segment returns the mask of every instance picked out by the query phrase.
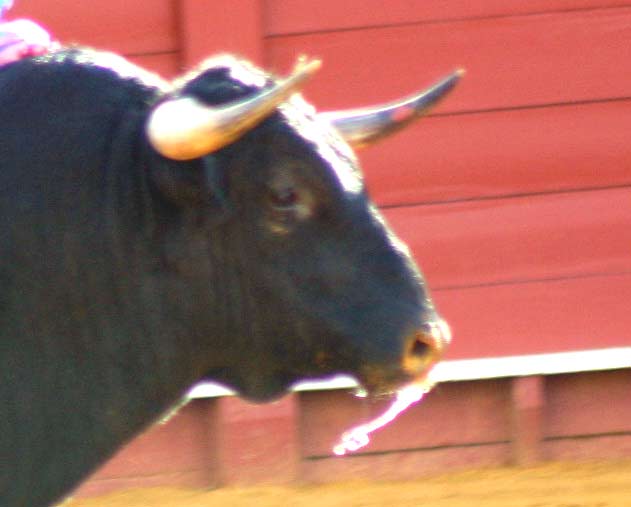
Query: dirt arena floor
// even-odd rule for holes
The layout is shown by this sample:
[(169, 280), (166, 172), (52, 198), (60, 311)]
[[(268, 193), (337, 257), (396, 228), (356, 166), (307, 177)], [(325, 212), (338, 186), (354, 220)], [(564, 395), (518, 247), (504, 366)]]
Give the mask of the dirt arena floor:
[(259, 507), (422, 507), (631, 507), (631, 460), (587, 463), (554, 463), (528, 468), (505, 468), (476, 470), (432, 477), (414, 482), (384, 483), (355, 482), (318, 486), (235, 488), (223, 488), (210, 491), (191, 491), (162, 488), (129, 491), (98, 498), (69, 501), (64, 507), (112, 507), (205, 507), (209, 506), (236, 507), (254, 506)]

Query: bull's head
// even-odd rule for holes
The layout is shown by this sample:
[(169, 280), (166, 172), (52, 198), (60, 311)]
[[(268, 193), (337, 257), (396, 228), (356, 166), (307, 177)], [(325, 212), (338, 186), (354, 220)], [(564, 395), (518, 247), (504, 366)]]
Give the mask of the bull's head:
[[(173, 256), (179, 274), (195, 274), (186, 287), (198, 286), (186, 307), (196, 329), (220, 338), (211, 351), (199, 351), (206, 377), (228, 384), (246, 397), (260, 400), (277, 396), (298, 380), (340, 373), (353, 374), (371, 393), (389, 391), (424, 374), (441, 356), (449, 340), (449, 330), (435, 310), (422, 277), (404, 245), (394, 236), (368, 197), (355, 156), (349, 146), (361, 147), (396, 131), (422, 115), (458, 82), (458, 71), (427, 90), (400, 101), (368, 109), (317, 114), (295, 93), (320, 65), (318, 61), (301, 61), (288, 79), (276, 80), (241, 62), (230, 60), (205, 70), (155, 107), (147, 123), (147, 138), (162, 158), (155, 176), (158, 187), (187, 216), (198, 216), (190, 223), (202, 224), (195, 234), (201, 251), (210, 252), (211, 263), (186, 241), (186, 250)], [(219, 213), (223, 209), (223, 221), (206, 220), (203, 214)]]

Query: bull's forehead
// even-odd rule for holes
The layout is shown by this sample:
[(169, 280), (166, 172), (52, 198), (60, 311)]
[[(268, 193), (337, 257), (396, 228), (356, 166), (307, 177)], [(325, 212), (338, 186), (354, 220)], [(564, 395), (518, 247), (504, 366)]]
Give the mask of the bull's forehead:
[(333, 175), (337, 180), (344, 192), (355, 194), (361, 193), (364, 187), (362, 175), (358, 167), (358, 161), (353, 151), (332, 126), (323, 118), (317, 114), (314, 107), (303, 99), (301, 95), (297, 94), (279, 108), (289, 125), (304, 139), (311, 143), (318, 154), (331, 169)]

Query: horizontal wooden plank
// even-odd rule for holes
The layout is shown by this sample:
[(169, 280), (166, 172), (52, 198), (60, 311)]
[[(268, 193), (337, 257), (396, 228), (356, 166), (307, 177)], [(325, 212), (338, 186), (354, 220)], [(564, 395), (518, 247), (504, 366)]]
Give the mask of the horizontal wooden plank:
[(164, 78), (169, 79), (175, 78), (177, 76), (181, 73), (179, 53), (175, 52), (171, 52), (169, 53), (142, 55), (130, 56), (129, 60), (140, 66), (160, 75)]
[(215, 53), (231, 52), (250, 59), (260, 65), (262, 58), (263, 37), (262, 28), (262, 0), (179, 0), (178, 20), (182, 37), (182, 50), (183, 62), (185, 66), (197, 65), (201, 60)]
[(628, 0), (531, 0), (527, 2), (520, 0), (479, 0), (474, 2), (467, 0), (389, 0), (385, 9), (383, 0), (267, 0), (266, 5), (266, 34), (270, 36), (311, 32), (343, 30), (374, 26), (383, 26), (460, 19), (520, 15), (583, 9), (607, 8), (628, 5)]
[(491, 357), (627, 346), (631, 340), (631, 313), (628, 308), (631, 297), (631, 274), (571, 279), (434, 291), (434, 298), (440, 311), (448, 321), (452, 329), (454, 338), (447, 355), (448, 359)]
[[(510, 460), (511, 450), (508, 442), (480, 446), (446, 447), (417, 452), (379, 453), (366, 456), (359, 455), (344, 459), (335, 456), (325, 459), (303, 461), (301, 478), (307, 483), (346, 482), (357, 484), (358, 480), (382, 482), (387, 481), (418, 481), (422, 476), (429, 477), (449, 471), (483, 467), (487, 468), (504, 466)], [(472, 495), (468, 492), (463, 495), (465, 505), (482, 505), (488, 502), (489, 494), (485, 491), (475, 500), (471, 501)], [(432, 501), (424, 494), (412, 495), (411, 505), (419, 505), (419, 498), (423, 496), (420, 505), (431, 505)], [(407, 500), (400, 503), (389, 498), (385, 501), (376, 501), (381, 505), (388, 503), (404, 505)], [(446, 493), (437, 494), (438, 502), (443, 501)], [(440, 486), (443, 491), (451, 490), (450, 485)], [(375, 501), (367, 498), (364, 504), (368, 506)]]
[(307, 95), (318, 107), (335, 109), (376, 103), (408, 93), (459, 66), (467, 69), (467, 75), (456, 91), (437, 109), (443, 112), (474, 111), (535, 105), (598, 100), (631, 96), (631, 63), (627, 49), (631, 44), (631, 8), (612, 8), (608, 9), (503, 18), (484, 19), (295, 36), (275, 37), (267, 40), (267, 62), (271, 68), (283, 71), (290, 67), (297, 56), (304, 53), (321, 57), (324, 65), (320, 75), (307, 86)]
[(156, 424), (118, 451), (115, 459), (111, 459), (99, 468), (97, 472), (92, 476), (92, 480), (111, 480), (120, 478), (147, 475), (174, 474), (184, 470), (203, 470), (207, 464), (209, 457), (200, 447), (199, 442), (205, 438), (208, 429), (204, 422), (204, 417), (208, 415), (203, 403), (193, 403), (181, 408), (170, 420), (171, 424)]
[[(580, 462), (591, 461), (616, 460), (620, 462), (631, 455), (631, 436), (627, 433), (617, 433), (609, 434), (606, 433), (585, 438), (579, 435), (575, 438), (545, 439), (542, 446), (542, 453), (549, 461)], [(607, 414), (593, 412), (589, 408), (588, 412), (595, 418), (606, 418)]]
[[(420, 403), (410, 408), (399, 416), (394, 423), (374, 433), (370, 445), (358, 453), (392, 452), (399, 450), (417, 450), (446, 446), (464, 446), (472, 444), (485, 444), (512, 440), (510, 400), (511, 382), (507, 379), (488, 381), (441, 384)], [(545, 403), (543, 407), (542, 436), (547, 439), (580, 435), (593, 435), (631, 431), (631, 405), (629, 401), (630, 370), (545, 376)], [(348, 391), (304, 393), (300, 394), (300, 428), (302, 455), (308, 458), (332, 455), (331, 449), (344, 431), (382, 413), (390, 401), (359, 400)], [(607, 414), (606, 418), (594, 417), (594, 413)]]
[(555, 191), (631, 184), (631, 145), (628, 134), (631, 130), (631, 101), (613, 102), (492, 112), (457, 116), (429, 117), (391, 138), (359, 153), (366, 175), (368, 188), (376, 201), (383, 206)]
[[(447, 445), (463, 445), (510, 440), (510, 427), (508, 406), (510, 384), (507, 379), (496, 379), (492, 381), (443, 384), (424, 399), (422, 403), (411, 407), (398, 417), (395, 424), (385, 427), (371, 437), (371, 445), (359, 452), (371, 453), (406, 449), (417, 449)], [(300, 429), (302, 457), (319, 457), (332, 455), (332, 448), (343, 432), (384, 412), (391, 400), (376, 401), (356, 398), (346, 391), (300, 393)]]
[[(510, 384), (508, 379), (495, 379), (487, 382), (475, 382), (443, 384), (420, 403), (407, 410), (398, 417), (395, 425), (390, 425), (371, 436), (371, 444), (364, 452), (373, 452), (438, 447), (446, 445), (464, 445), (506, 441), (510, 439), (510, 413), (507, 409)], [(391, 403), (391, 399), (378, 403), (368, 400), (371, 410), (370, 419), (383, 413)], [(354, 423), (368, 420), (365, 416)]]
[(385, 210), (385, 215), (395, 230), (409, 245), (422, 266), (432, 287), (438, 288), (466, 286), (626, 272), (631, 272), (631, 187), (598, 191), (534, 196), (519, 198), (475, 201), (440, 205), (393, 208)]
[[(576, 435), (593, 435), (611, 433), (631, 432), (631, 394), (631, 369), (617, 371), (584, 373), (576, 375), (559, 375), (546, 378), (546, 401), (549, 408), (545, 411), (544, 438), (561, 438)], [(594, 417), (594, 413), (607, 414), (606, 418)]]
[(126, 54), (135, 54), (174, 51), (178, 46), (175, 20), (174, 3), (170, 0), (152, 0), (150, 9), (146, 2), (137, 2), (125, 0), (89, 1), (63, 0), (18, 0), (10, 13), (11, 18), (26, 17), (35, 20), (50, 30), (57, 39), (64, 43), (79, 43)]

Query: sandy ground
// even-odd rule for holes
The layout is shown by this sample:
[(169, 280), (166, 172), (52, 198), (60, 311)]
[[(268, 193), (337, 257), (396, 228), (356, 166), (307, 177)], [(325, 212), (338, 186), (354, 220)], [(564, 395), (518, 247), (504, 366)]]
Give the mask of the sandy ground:
[(259, 507), (357, 507), (361, 506), (412, 507), (424, 506), (433, 507), (631, 507), (631, 460), (580, 464), (572, 463), (554, 463), (528, 468), (506, 468), (475, 470), (433, 477), (413, 482), (385, 483), (353, 482), (319, 486), (224, 488), (211, 491), (191, 491), (162, 488), (129, 491), (98, 498), (70, 501), (63, 507), (201, 507), (213, 506), (232, 507), (254, 506)]

